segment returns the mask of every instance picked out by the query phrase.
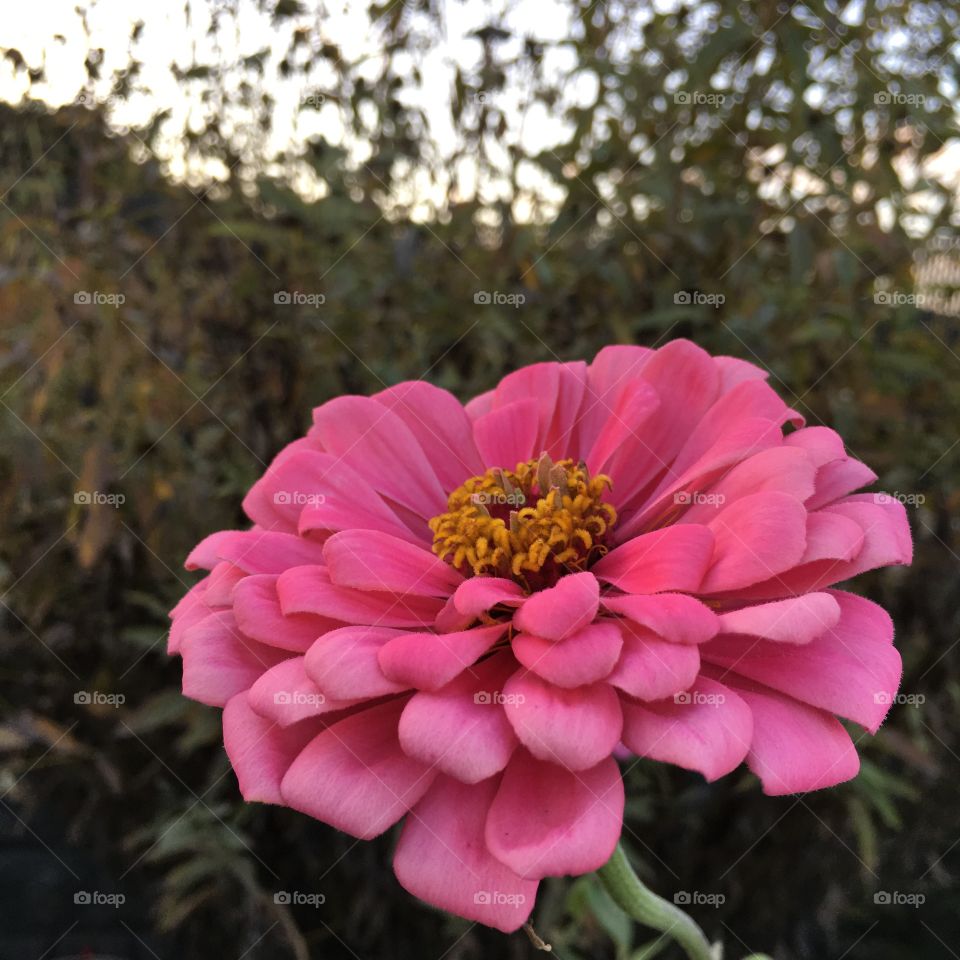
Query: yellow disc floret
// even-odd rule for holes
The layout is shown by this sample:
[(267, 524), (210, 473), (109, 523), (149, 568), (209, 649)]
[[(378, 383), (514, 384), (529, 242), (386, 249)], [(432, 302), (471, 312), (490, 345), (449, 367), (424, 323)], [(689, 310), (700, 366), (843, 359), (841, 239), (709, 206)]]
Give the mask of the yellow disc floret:
[(615, 508), (601, 499), (611, 480), (605, 475), (590, 476), (586, 465), (569, 460), (552, 461), (545, 452), (539, 459), (518, 463), (514, 471), (492, 468), (482, 475), (470, 478), (448, 496), (448, 511), (428, 521), (434, 536), (433, 551), (464, 574), (497, 576), (515, 579), (529, 589), (539, 589), (556, 581), (564, 573), (579, 571), (607, 551), (603, 541), (616, 519)]

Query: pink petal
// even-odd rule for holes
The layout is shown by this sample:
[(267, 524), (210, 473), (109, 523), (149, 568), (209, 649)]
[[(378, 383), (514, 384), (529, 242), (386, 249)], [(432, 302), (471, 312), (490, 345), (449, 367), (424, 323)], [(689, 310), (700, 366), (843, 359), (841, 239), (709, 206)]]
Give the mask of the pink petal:
[(538, 883), (518, 877), (489, 853), (484, 837), (484, 829), (489, 809), (499, 783), (495, 777), (476, 785), (466, 785), (441, 775), (427, 794), (406, 819), (396, 850), (393, 865), (398, 881), (412, 895), (444, 910), (509, 933), (521, 927), (533, 909)]
[(613, 688), (603, 682), (570, 690), (557, 687), (526, 671), (519, 671), (508, 680), (504, 688), (504, 710), (518, 737), (535, 756), (547, 761), (560, 764), (572, 770), (583, 770), (593, 766), (609, 755), (620, 738), (622, 721), (618, 698)]
[(240, 791), (245, 801), (278, 804), (284, 803), (280, 790), (280, 782), (295, 758), (317, 733), (319, 721), (309, 720), (284, 728), (254, 712), (247, 701), (247, 694), (241, 693), (231, 698), (224, 708), (222, 719), (225, 750), (238, 780)]
[(453, 490), (470, 477), (484, 472), (484, 466), (472, 438), (472, 423), (460, 402), (449, 392), (421, 380), (400, 383), (374, 395), (373, 399), (392, 410), (408, 427), (424, 452), (442, 487), (446, 490)]
[(806, 542), (806, 511), (801, 503), (789, 495), (776, 492), (765, 492), (745, 497), (727, 506), (708, 527), (717, 538), (713, 560), (701, 586), (701, 591), (708, 594), (738, 589), (767, 579), (795, 565), (803, 554)]
[(706, 642), (715, 636), (719, 628), (718, 617), (711, 609), (695, 598), (684, 594), (661, 593), (654, 595), (636, 595), (604, 596), (601, 601), (603, 607), (610, 612), (619, 614), (632, 622), (648, 628), (662, 637), (673, 642), (696, 644)]
[(554, 586), (533, 594), (514, 615), (513, 624), (517, 630), (552, 640), (561, 640), (591, 623), (596, 616), (599, 606), (599, 584), (592, 572), (582, 572), (562, 577)]
[(413, 434), (400, 417), (374, 399), (354, 396), (341, 396), (314, 410), (314, 434), (327, 452), (340, 459), (369, 482), (374, 489), (424, 518), (430, 518), (444, 511), (447, 499), (434, 471)]
[(524, 600), (524, 593), (518, 583), (508, 579), (492, 577), (472, 577), (463, 581), (457, 588), (453, 598), (456, 609), (462, 614), (472, 619), (479, 617), (499, 604), (515, 606)]
[(829, 504), (854, 491), (875, 482), (877, 475), (864, 464), (852, 458), (845, 458), (820, 466), (816, 476), (816, 490), (806, 504), (808, 510), (814, 510)]
[(340, 701), (326, 697), (306, 673), (304, 657), (294, 657), (276, 665), (266, 672), (255, 682), (247, 693), (248, 701), (253, 710), (261, 716), (285, 728), (304, 719), (332, 713), (353, 706), (358, 700)]
[[(771, 580), (755, 584), (735, 594), (740, 599), (760, 599), (820, 590), (874, 568), (895, 564), (909, 564), (912, 559), (912, 542), (904, 508), (897, 500), (877, 501), (882, 495), (867, 494), (850, 497), (836, 502), (810, 515), (810, 551), (804, 555), (816, 557), (827, 553), (828, 559), (816, 559), (779, 574)], [(860, 537), (853, 525), (860, 529), (863, 539), (859, 551), (850, 556)], [(841, 554), (838, 559), (829, 558), (831, 554)]]
[(768, 375), (767, 371), (751, 363), (736, 357), (720, 355), (714, 357), (714, 363), (720, 374), (720, 388), (719, 393), (723, 395), (740, 383), (749, 380), (766, 379)]
[(277, 580), (277, 590), (284, 615), (308, 613), (342, 621), (347, 623), (399, 627), (430, 627), (443, 605), (443, 600), (411, 596), (402, 597), (389, 593), (359, 590), (332, 584), (325, 566), (302, 566), (287, 571)]
[(708, 492), (713, 502), (692, 503), (682, 515), (685, 523), (708, 523), (727, 505), (746, 496), (767, 491), (776, 491), (788, 494), (802, 503), (813, 494), (816, 469), (810, 457), (802, 450), (784, 445), (758, 452), (734, 466), (715, 483), (710, 486)]
[(332, 582), (338, 585), (363, 590), (376, 590), (414, 596), (448, 596), (463, 580), (463, 576), (428, 550), (385, 533), (369, 530), (347, 530), (333, 535), (324, 545), (324, 556)]
[[(557, 411), (564, 368), (561, 364), (552, 362), (541, 362), (522, 367), (506, 375), (500, 382), (495, 391), (493, 406), (495, 410), (520, 401), (533, 401), (536, 405), (537, 428), (533, 446), (537, 451), (545, 449), (549, 429)], [(569, 408), (569, 403), (564, 405)]]
[(413, 687), (423, 690), (436, 690), (448, 683), (473, 664), (504, 634), (509, 624), (503, 623), (442, 634), (423, 632), (403, 632), (390, 639), (379, 651), (379, 665), (384, 675), (406, 688)]
[(643, 366), (640, 377), (655, 389), (660, 399), (659, 414), (652, 418), (640, 435), (624, 443), (622, 449), (612, 460), (605, 471), (613, 478), (614, 505), (625, 506), (667, 470), (686, 440), (718, 396), (719, 376), (710, 355), (691, 342), (680, 339), (662, 346)]
[(864, 541), (863, 531), (859, 524), (845, 517), (823, 511), (809, 513), (807, 519), (807, 541), (804, 553), (800, 560), (800, 565), (826, 559), (849, 561), (858, 555), (862, 549)]
[(277, 591), (277, 575), (256, 575), (246, 577), (233, 591), (233, 611), (240, 630), (247, 636), (262, 643), (303, 654), (318, 637), (330, 630), (344, 625), (341, 621), (309, 614), (292, 614), (284, 616)]
[[(620, 528), (617, 535), (621, 540), (634, 535), (640, 530), (664, 526), (673, 519), (681, 518), (684, 523), (709, 523), (730, 498), (721, 491), (715, 490), (737, 467), (732, 465), (742, 461), (748, 462), (780, 442), (781, 434), (779, 425), (774, 421), (752, 418), (730, 424), (724, 433), (717, 435), (714, 442), (699, 459), (681, 473), (673, 466), (657, 486), (647, 506), (631, 516)], [(695, 495), (703, 495), (704, 491), (709, 491), (709, 496), (699, 503), (695, 502)]]
[(280, 784), (283, 800), (289, 806), (361, 839), (372, 839), (390, 827), (421, 799), (435, 778), (436, 773), (403, 753), (397, 738), (397, 723), (406, 701), (400, 699), (381, 704), (351, 715), (319, 733), (293, 762)]
[(753, 734), (753, 717), (747, 704), (736, 693), (714, 680), (701, 676), (690, 690), (674, 699), (642, 704), (623, 700), (624, 724), (623, 743), (637, 755), (697, 771), (711, 782), (735, 769), (747, 755)]
[(573, 441), (577, 456), (585, 458), (603, 427), (618, 404), (622, 393), (630, 384), (638, 379), (645, 363), (654, 355), (654, 351), (643, 347), (614, 345), (601, 349), (588, 369), (586, 391), (577, 417), (578, 425)]
[(210, 607), (205, 600), (208, 576), (190, 588), (169, 614), (172, 621), (167, 644), (167, 655), (172, 655), (179, 652), (185, 632), (208, 615), (211, 611)]
[(520, 663), (544, 679), (560, 687), (571, 688), (595, 682), (608, 676), (618, 661), (623, 644), (620, 630), (613, 620), (594, 622), (559, 642), (528, 634), (516, 634), (512, 641), (513, 652)]
[(479, 663), (436, 692), (419, 692), (410, 699), (400, 719), (399, 730), (400, 743), (407, 754), (465, 783), (477, 783), (494, 775), (505, 767), (518, 742), (498, 700), (506, 679), (516, 670), (510, 656), (498, 655)]
[(316, 492), (303, 501), (302, 487), (297, 485), (297, 478), (274, 478), (272, 484), (275, 489), (272, 496), (287, 501), (281, 508), (296, 514), (296, 531), (302, 535), (317, 531), (325, 532), (353, 529), (377, 530), (409, 540), (429, 540), (428, 530), (417, 538), (369, 482), (341, 459), (325, 453), (312, 452), (309, 456)]
[(306, 673), (325, 695), (338, 700), (373, 698), (405, 690), (407, 686), (394, 682), (384, 675), (377, 656), (384, 645), (403, 633), (396, 629), (372, 626), (347, 626), (330, 632), (317, 639), (304, 658)]
[(742, 681), (732, 676), (728, 678), (737, 693), (748, 705), (754, 719), (753, 735), (747, 759), (748, 766), (760, 778), (764, 793), (771, 797), (826, 788), (852, 779), (859, 772), (859, 757), (851, 739), (838, 720), (829, 714), (747, 680)]
[(889, 616), (882, 608), (865, 599), (847, 593), (834, 591), (812, 596), (829, 596), (836, 606), (837, 620), (802, 646), (796, 647), (722, 636), (701, 649), (702, 656), (711, 662), (817, 707), (857, 722), (873, 733), (879, 728), (896, 694), (901, 674), (901, 658), (892, 644), (893, 626)]
[(538, 455), (536, 450), (539, 427), (537, 402), (532, 399), (522, 399), (494, 409), (478, 418), (473, 424), (473, 437), (483, 462), (489, 466), (499, 466), (512, 470), (519, 462), (528, 460)]
[(256, 528), (246, 531), (221, 531), (210, 535), (194, 548), (185, 562), (185, 567), (189, 570), (200, 568), (211, 569), (221, 560), (230, 561), (248, 574), (279, 574), (291, 567), (306, 564), (317, 563), (322, 560), (322, 551), (319, 545), (293, 534), (273, 532)]
[(586, 393), (588, 372), (586, 364), (581, 361), (559, 364), (558, 375), (557, 398), (550, 416), (543, 442), (543, 449), (556, 460), (574, 456), (574, 446), (578, 429), (577, 416)]
[(826, 427), (815, 426), (803, 428), (788, 435), (784, 438), (785, 445), (799, 448), (804, 450), (818, 468), (833, 461), (845, 458), (846, 454), (843, 442), (839, 435), (833, 430)]
[(676, 643), (664, 640), (641, 627), (635, 627), (625, 622), (623, 632), (624, 646), (619, 662), (607, 678), (608, 683), (641, 700), (658, 700), (686, 690), (695, 682), (700, 666), (700, 657), (697, 645)]
[(221, 562), (215, 566), (206, 580), (205, 602), (211, 607), (221, 606), (226, 607), (231, 605), (233, 593), (236, 586), (246, 575), (241, 569), (228, 562)]
[(661, 403), (657, 392), (647, 383), (642, 380), (633, 380), (626, 384), (598, 433), (586, 458), (591, 473), (603, 473), (607, 465), (626, 441), (640, 442), (644, 434), (645, 423), (655, 414)]
[(840, 608), (836, 600), (829, 593), (811, 593), (799, 597), (746, 607), (720, 614), (720, 632), (727, 634), (740, 634), (764, 638), (778, 643), (795, 644), (806, 644), (835, 625), (840, 618)]
[(561, 767), (539, 760), (520, 750), (508, 766), (487, 817), (485, 836), (488, 848), (493, 855), (518, 875), (534, 879), (546, 876), (581, 875), (596, 870), (608, 861), (619, 839), (623, 824), (624, 787), (616, 761), (608, 757), (592, 768), (575, 774)]
[(236, 694), (249, 688), (262, 673), (290, 655), (287, 651), (263, 645), (246, 637), (239, 631), (231, 611), (219, 611), (211, 614), (185, 632), (180, 650), (183, 661), (183, 695), (209, 705), (222, 707)]
[(692, 524), (679, 524), (637, 536), (614, 549), (593, 566), (592, 571), (597, 577), (611, 583), (628, 593), (646, 594), (672, 591), (693, 592), (698, 589), (714, 551), (714, 535), (708, 527)]

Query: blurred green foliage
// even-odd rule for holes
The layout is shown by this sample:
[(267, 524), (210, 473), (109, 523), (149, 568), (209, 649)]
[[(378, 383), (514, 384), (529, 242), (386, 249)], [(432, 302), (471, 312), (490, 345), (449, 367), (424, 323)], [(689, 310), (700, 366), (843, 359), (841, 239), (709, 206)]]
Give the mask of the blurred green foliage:
[[(878, 737), (860, 740), (864, 768), (857, 781), (821, 795), (766, 799), (747, 773), (707, 787), (699, 777), (648, 763), (630, 772), (627, 840), (655, 890), (723, 893), (724, 905), (690, 910), (736, 956), (762, 950), (780, 958), (947, 956), (938, 943), (959, 943), (954, 806), (960, 633), (956, 464), (960, 455), (960, 337), (956, 320), (877, 293), (908, 293), (931, 238), (957, 251), (952, 195), (934, 180), (903, 186), (897, 166), (918, 170), (953, 134), (953, 108), (941, 90), (954, 65), (956, 10), (941, 4), (865, 3), (853, 19), (832, 3), (686, 5), (675, 15), (612, 5), (571, 6), (579, 27), (564, 43), (598, 91), (587, 106), (561, 106), (563, 85), (540, 69), (545, 50), (534, 39), (506, 57), (493, 22), (476, 69), (457, 68), (450, 110), (461, 153), (510, 185), (502, 201), (448, 197), (426, 221), (396, 198), (409, 164), (443, 173), (420, 118), (400, 94), (415, 79), (401, 54), (429, 33), (443, 12), (425, 3), (375, 8), (388, 56), (372, 80), (321, 42), (297, 4), (276, 4), (306, 81), (320, 57), (336, 67), (325, 88), (371, 153), (365, 163), (318, 139), (265, 174), (265, 164), (239, 158), (215, 108), (187, 147), (236, 169), (223, 184), (174, 185), (152, 155), (164, 118), (120, 136), (90, 103), (53, 112), (34, 102), (0, 108), (0, 412), (3, 424), (0, 546), (4, 639), (0, 780), (6, 801), (78, 875), (95, 870), (147, 908), (138, 935), (157, 948), (229, 956), (533, 956), (532, 944), (439, 915), (406, 896), (388, 871), (391, 837), (361, 845), (289, 810), (243, 806), (222, 752), (218, 714), (178, 696), (179, 667), (164, 656), (165, 614), (191, 581), (180, 563), (206, 532), (243, 523), (239, 500), (273, 455), (307, 427), (311, 407), (344, 392), (368, 393), (403, 379), (424, 377), (467, 399), (524, 362), (589, 357), (607, 342), (659, 343), (677, 335), (766, 366), (774, 386), (809, 419), (840, 429), (852, 451), (880, 473), (880, 487), (910, 497), (916, 564), (867, 576), (856, 587), (892, 610), (905, 663), (904, 693), (925, 697), (921, 706), (897, 705)], [(535, 925), (563, 958), (654, 956), (590, 878), (544, 884)], [(531, 97), (569, 120), (567, 141), (531, 156), (512, 144), (505, 164), (490, 151), (506, 128), (497, 97), (520, 68), (532, 75)], [(183, 89), (225, 90), (230, 69), (248, 71), (250, 104), (260, 103), (263, 61), (182, 69)], [(556, 208), (533, 202), (528, 222), (515, 216), (522, 164), (532, 164), (564, 188)], [(876, 890), (926, 894), (924, 910), (874, 907)], [(324, 187), (323, 199), (307, 203), (289, 184), (304, 164)], [(281, 889), (324, 893), (322, 909), (275, 903)], [(524, 294), (522, 307), (474, 303), (477, 291)], [(78, 690), (123, 694), (121, 706), (74, 703)], [(274, 302), (280, 291), (325, 295), (322, 307)], [(877, 100), (890, 91), (924, 97), (922, 108)], [(85, 490), (124, 498), (120, 505), (76, 503)], [(79, 292), (124, 296), (122, 305), (76, 302)], [(66, 917), (74, 882), (69, 885), (47, 909)], [(115, 96), (128, 96), (136, 69), (116, 83)], [(909, 38), (890, 58), (889, 37)]]

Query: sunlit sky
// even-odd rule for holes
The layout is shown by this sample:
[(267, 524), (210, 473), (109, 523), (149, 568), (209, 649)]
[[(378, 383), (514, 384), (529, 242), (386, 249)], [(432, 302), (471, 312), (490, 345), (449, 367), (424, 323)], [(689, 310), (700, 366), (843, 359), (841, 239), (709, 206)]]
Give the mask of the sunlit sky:
[[(264, 82), (276, 101), (267, 155), (292, 147), (295, 151), (314, 135), (346, 148), (355, 161), (365, 160), (365, 144), (349, 141), (336, 104), (328, 100), (318, 109), (301, 110), (304, 98), (324, 89), (324, 76), (279, 78), (274, 67), (285, 51), (290, 28), (276, 28), (252, 0), (240, 0), (236, 30), (208, 36), (210, 5), (194, 0), (190, 21), (180, 0), (102, 0), (77, 10), (77, 0), (34, 0), (0, 25), (0, 47), (17, 48), (31, 68), (44, 67), (45, 80), (30, 87), (23, 72), (16, 72), (8, 61), (0, 62), (0, 98), (16, 103), (29, 91), (53, 105), (73, 103), (88, 81), (83, 61), (89, 47), (104, 49), (98, 98), (108, 95), (113, 72), (129, 64), (131, 27), (139, 20), (145, 24), (134, 54), (143, 64), (138, 84), (151, 92), (111, 105), (111, 121), (122, 127), (137, 126), (162, 108), (172, 109), (170, 131), (199, 126), (202, 108), (193, 95), (187, 95), (170, 70), (171, 62), (186, 70), (193, 64), (221, 60), (230, 63), (270, 46)], [(496, 20), (512, 33), (498, 51), (508, 58), (518, 51), (526, 36), (545, 42), (544, 72), (552, 78), (565, 76), (575, 65), (573, 50), (551, 47), (548, 43), (569, 37), (578, 27), (571, 23), (569, 5), (551, 0), (529, 0), (517, 3), (470, 0), (443, 4), (443, 30), (425, 49), (400, 55), (415, 58), (424, 82), (404, 90), (403, 99), (427, 113), (430, 139), (440, 156), (450, 156), (457, 143), (449, 112), (455, 67), (459, 65), (467, 73), (481, 62), (481, 42), (470, 33)], [(506, 144), (518, 144), (528, 156), (565, 140), (570, 134), (559, 109), (549, 113), (541, 104), (524, 109), (524, 77), (513, 75), (504, 90), (489, 94), (506, 117), (507, 130), (501, 141), (488, 144), (494, 157), (507, 167)], [(333, 0), (315, 19), (316, 40), (338, 44), (346, 60), (366, 58), (369, 77), (377, 73), (381, 39), (371, 27), (365, 1)], [(427, 171), (417, 171), (392, 199), (413, 214), (429, 215), (429, 207), (447, 195), (448, 183), (434, 181)], [(494, 179), (477, 183), (476, 166), (467, 157), (454, 172), (455, 195), (468, 196), (476, 192), (489, 204), (507, 193), (507, 182)], [(555, 205), (565, 191), (530, 163), (518, 170), (521, 189)], [(588, 105), (596, 96), (596, 79), (587, 71), (578, 71), (564, 87), (565, 105)], [(171, 138), (165, 159), (173, 177), (216, 174), (216, 170), (186, 170), (175, 139)], [(956, 152), (949, 151), (939, 157), (933, 170), (948, 179), (957, 171)], [(660, 0), (658, 9), (673, 8), (674, 0)], [(525, 220), (522, 196), (514, 213)], [(421, 16), (409, 8), (405, 16)], [(309, 194), (310, 184), (299, 184)]]

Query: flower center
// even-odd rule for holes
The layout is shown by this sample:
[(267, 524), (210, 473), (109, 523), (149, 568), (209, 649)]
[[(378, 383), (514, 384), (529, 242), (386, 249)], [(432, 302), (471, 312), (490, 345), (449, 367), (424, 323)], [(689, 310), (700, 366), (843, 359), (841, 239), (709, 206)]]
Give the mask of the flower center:
[(616, 520), (615, 508), (601, 499), (611, 481), (605, 474), (591, 477), (585, 463), (566, 459), (554, 463), (545, 452), (539, 459), (518, 463), (514, 472), (495, 467), (467, 480), (448, 497), (448, 511), (431, 519), (428, 524), (434, 535), (433, 552), (465, 575), (512, 577), (530, 591), (554, 584), (563, 574), (581, 571), (608, 550), (603, 542)]

